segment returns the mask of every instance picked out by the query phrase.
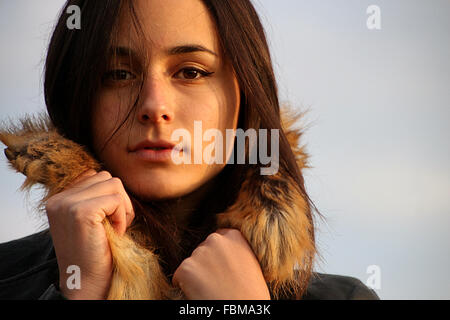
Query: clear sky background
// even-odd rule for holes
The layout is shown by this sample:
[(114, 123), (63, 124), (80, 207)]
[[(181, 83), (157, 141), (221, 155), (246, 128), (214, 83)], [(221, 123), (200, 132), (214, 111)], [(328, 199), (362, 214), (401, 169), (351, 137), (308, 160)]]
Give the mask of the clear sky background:
[[(355, 276), (365, 283), (370, 276), (366, 269), (372, 265), (379, 266), (381, 273), (380, 289), (375, 290), (382, 299), (450, 299), (450, 142), (450, 1), (446, 0), (319, 0), (254, 0), (266, 28), (278, 80), (281, 99), (309, 112), (303, 122), (307, 127), (304, 138), (313, 168), (305, 173), (306, 185), (314, 202), (326, 218), (326, 223), (318, 220), (317, 242), (323, 259), (317, 262), (315, 271)], [(43, 110), (42, 67), (50, 34), (64, 0), (0, 0), (0, 120)], [(25, 178), (8, 168), (5, 155), (0, 151), (0, 243), (34, 233), (41, 228), (42, 220), (34, 218), (33, 199), (39, 198), (39, 191), (33, 191), (28, 201), (18, 189)], [(381, 30), (369, 30), (365, 24), (368, 17), (366, 10), (370, 4), (381, 8)]]

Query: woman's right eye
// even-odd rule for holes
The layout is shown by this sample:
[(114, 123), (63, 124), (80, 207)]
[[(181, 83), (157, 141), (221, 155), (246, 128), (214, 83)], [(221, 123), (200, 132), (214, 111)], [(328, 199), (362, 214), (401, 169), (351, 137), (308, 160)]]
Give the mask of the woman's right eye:
[(136, 77), (132, 72), (125, 70), (119, 69), (115, 69), (117, 70), (111, 70), (105, 73), (104, 77), (104, 80), (123, 81), (132, 80), (136, 79)]

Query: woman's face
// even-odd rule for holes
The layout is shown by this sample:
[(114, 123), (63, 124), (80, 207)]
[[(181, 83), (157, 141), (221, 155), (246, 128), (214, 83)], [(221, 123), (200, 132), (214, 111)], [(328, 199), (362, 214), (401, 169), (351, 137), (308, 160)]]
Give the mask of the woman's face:
[[(200, 164), (194, 164), (194, 121), (201, 121), (201, 137), (207, 129), (220, 130), (225, 141), (226, 129), (236, 129), (238, 120), (240, 95), (237, 81), (232, 69), (222, 57), (214, 24), (206, 8), (200, 0), (140, 0), (133, 2), (146, 39), (139, 39), (131, 29), (132, 21), (125, 14), (119, 26), (117, 57), (113, 59), (106, 74), (95, 104), (92, 125), (95, 149), (100, 159), (114, 176), (121, 178), (126, 187), (135, 194), (145, 199), (164, 199), (186, 195), (201, 186), (219, 173), (225, 165), (227, 158), (217, 164), (208, 164), (202, 159)], [(135, 150), (140, 143), (163, 140), (176, 144), (182, 140), (171, 140), (172, 133), (178, 129), (188, 130), (192, 139), (191, 145), (182, 145), (186, 148), (180, 156), (189, 156), (192, 164), (176, 164), (171, 157), (161, 161), (152, 160), (152, 155), (163, 153), (152, 150)], [(124, 49), (136, 52), (144, 44), (147, 65), (138, 59), (120, 55)], [(136, 108), (104, 148), (105, 143), (128, 115), (141, 80), (142, 88)], [(226, 144), (224, 140), (222, 153), (228, 157), (231, 150), (225, 150)], [(211, 144), (212, 140), (203, 142), (202, 151)], [(197, 142), (200, 138), (196, 128)]]

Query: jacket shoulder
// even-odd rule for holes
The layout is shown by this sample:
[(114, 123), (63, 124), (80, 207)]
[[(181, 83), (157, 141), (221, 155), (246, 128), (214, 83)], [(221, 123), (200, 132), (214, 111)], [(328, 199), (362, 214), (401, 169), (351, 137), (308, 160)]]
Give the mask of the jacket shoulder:
[(0, 244), (0, 299), (33, 299), (37, 298), (59, 277), (56, 258), (51, 238), (48, 229), (23, 238), (3, 243)]
[(354, 277), (341, 275), (317, 273), (313, 273), (306, 292), (302, 299), (307, 300), (379, 300), (379, 298), (375, 291), (371, 289), (358, 279)]

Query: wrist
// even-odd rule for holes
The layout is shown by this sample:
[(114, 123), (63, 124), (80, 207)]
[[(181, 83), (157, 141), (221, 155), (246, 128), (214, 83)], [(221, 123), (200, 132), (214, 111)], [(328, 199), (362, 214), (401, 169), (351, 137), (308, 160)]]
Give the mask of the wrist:
[(60, 291), (67, 299), (74, 300), (106, 300), (108, 295), (110, 283), (109, 281), (104, 279), (100, 280), (96, 280), (84, 278), (80, 282), (81, 286), (77, 287), (68, 286), (66, 279), (61, 279), (59, 285)]

